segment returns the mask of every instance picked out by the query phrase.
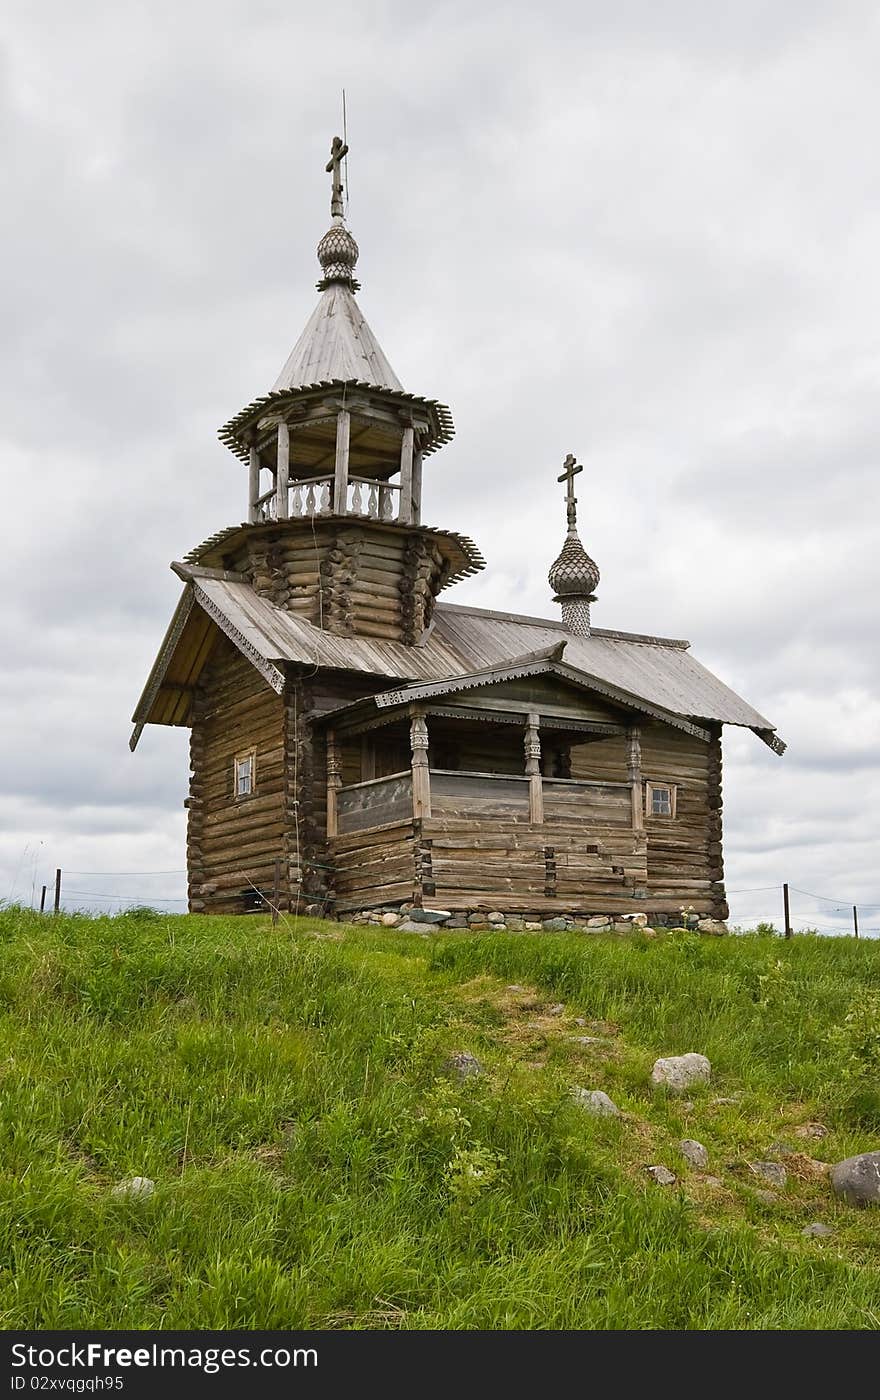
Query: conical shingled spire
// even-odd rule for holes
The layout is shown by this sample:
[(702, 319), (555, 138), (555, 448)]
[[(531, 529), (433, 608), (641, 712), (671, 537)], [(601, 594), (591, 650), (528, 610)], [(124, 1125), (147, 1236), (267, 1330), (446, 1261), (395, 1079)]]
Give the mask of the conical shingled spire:
[(323, 295), (272, 388), (272, 392), (309, 387), (333, 381), (358, 382), (377, 388), (403, 393), (403, 387), (354, 299), (360, 285), (353, 276), (359, 255), (358, 244), (344, 223), (341, 164), (349, 149), (338, 136), (333, 138), (327, 172), (332, 174), (331, 226), (319, 242), (317, 254), (323, 275), (317, 286)]
[(577, 502), (573, 492), (574, 476), (584, 469), (576, 463), (574, 456), (570, 454), (565, 459), (563, 474), (557, 480), (567, 482), (567, 508), (568, 530), (562, 550), (548, 572), (548, 580), (556, 595), (554, 600), (562, 605), (563, 624), (574, 635), (588, 636), (590, 632), (590, 605), (595, 599), (595, 590), (599, 583), (600, 573), (598, 567), (586, 552), (577, 533), (576, 514)]

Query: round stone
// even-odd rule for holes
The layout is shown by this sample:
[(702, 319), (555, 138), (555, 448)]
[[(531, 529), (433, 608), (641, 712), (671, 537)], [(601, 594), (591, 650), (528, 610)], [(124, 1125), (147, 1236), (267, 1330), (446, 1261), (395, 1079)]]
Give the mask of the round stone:
[(452, 1053), (443, 1064), (447, 1073), (451, 1073), (461, 1080), (480, 1076), (485, 1073), (483, 1065), (476, 1056), (469, 1052), (462, 1051)]
[(652, 1165), (645, 1168), (647, 1172), (657, 1184), (664, 1186), (669, 1186), (674, 1185), (677, 1179), (674, 1173), (663, 1165)]
[(654, 1085), (663, 1085), (676, 1092), (681, 1092), (692, 1084), (709, 1082), (711, 1074), (711, 1067), (709, 1059), (700, 1053), (690, 1052), (680, 1056), (665, 1057), (657, 1058), (652, 1069), (651, 1080)]
[(880, 1205), (880, 1151), (871, 1151), (841, 1161), (832, 1168), (831, 1175), (832, 1188), (836, 1194), (850, 1204), (858, 1206)]
[(142, 1176), (136, 1176), (120, 1181), (113, 1189), (112, 1193), (116, 1198), (139, 1199), (147, 1199), (152, 1196), (155, 1190), (155, 1184), (153, 1180)]
[(682, 1154), (691, 1165), (699, 1169), (705, 1169), (708, 1165), (708, 1152), (704, 1145), (695, 1140), (686, 1139), (680, 1142), (679, 1147)]
[(620, 1116), (620, 1111), (609, 1096), (602, 1090), (590, 1090), (576, 1086), (571, 1091), (572, 1096), (579, 1107), (596, 1116)]

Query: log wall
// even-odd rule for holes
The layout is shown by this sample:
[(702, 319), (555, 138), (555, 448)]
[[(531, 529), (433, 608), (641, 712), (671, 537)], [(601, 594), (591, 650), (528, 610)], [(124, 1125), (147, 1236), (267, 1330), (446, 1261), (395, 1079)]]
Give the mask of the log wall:
[(435, 598), (450, 577), (450, 568), (436, 539), (430, 532), (350, 519), (327, 521), (319, 518), (287, 522), (272, 533), (263, 532), (247, 537), (231, 564), (248, 575), (257, 594), (336, 635), (353, 635), (416, 644), (432, 617)]
[[(272, 895), (276, 860), (286, 855), (284, 719), (284, 704), (232, 644), (220, 637), (202, 674), (194, 705), (191, 745), (191, 774), (188, 833), (189, 894), (191, 912), (242, 913), (248, 905), (244, 891), (253, 886)], [(235, 798), (233, 766), (235, 755), (255, 749), (255, 789), (249, 797)], [(282, 865), (282, 897), (287, 898), (285, 871)]]
[(420, 831), (419, 890), (422, 897), (453, 912), (479, 909), (547, 915), (563, 913), (642, 912), (645, 908), (646, 864), (646, 839), (621, 824), (557, 820), (537, 827), (511, 820), (456, 818), (445, 814), (422, 821)]
[[(721, 752), (720, 727), (709, 727), (712, 737), (710, 744), (673, 728), (657, 724), (647, 724), (641, 728), (641, 764), (643, 780), (677, 786), (677, 805), (675, 818), (646, 816), (648, 897), (645, 912), (672, 915), (689, 906), (701, 914), (722, 918), (728, 917), (723, 880), (722, 833)], [(571, 748), (572, 777), (619, 779), (626, 770), (626, 738), (614, 737)]]
[[(283, 696), (277, 696), (230, 643), (219, 637), (194, 698), (187, 845), (191, 911), (243, 913), (250, 884), (271, 895), (277, 858), (281, 860), (280, 907), (297, 911), (310, 905), (340, 911), (423, 898), (454, 911), (496, 907), (507, 912), (677, 914), (682, 907), (726, 918), (721, 845), (721, 747), (717, 728), (709, 744), (662, 725), (644, 725), (641, 738), (643, 779), (677, 786), (677, 810), (674, 819), (646, 815), (644, 834), (632, 831), (628, 789), (621, 785), (627, 769), (627, 740), (619, 735), (571, 747), (571, 777), (597, 784), (587, 789), (544, 778), (545, 825), (530, 827), (520, 729), (485, 725), (459, 732), (457, 763), (465, 772), (432, 775), (433, 816), (420, 823), (408, 821), (400, 801), (376, 831), (348, 831), (329, 844), (326, 835), (326, 745), (312, 718), (388, 684), (385, 680), (350, 674), (289, 675)], [(233, 758), (252, 747), (256, 752), (256, 786), (252, 797), (234, 798)], [(467, 771), (506, 773), (477, 793)], [(359, 756), (347, 749), (345, 783), (357, 781), (361, 768)], [(454, 734), (438, 722), (430, 728), (439, 750)], [(362, 823), (353, 806), (348, 822)]]

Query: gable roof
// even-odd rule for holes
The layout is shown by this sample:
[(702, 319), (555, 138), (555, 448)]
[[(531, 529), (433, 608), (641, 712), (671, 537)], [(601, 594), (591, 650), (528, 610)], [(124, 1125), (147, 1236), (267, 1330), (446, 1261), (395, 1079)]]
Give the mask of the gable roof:
[(272, 388), (273, 393), (293, 389), (304, 388), (327, 381), (359, 382), (377, 388), (403, 393), (403, 388), (359, 307), (349, 286), (335, 281), (324, 292)]
[[(545, 648), (545, 654), (531, 653), (493, 668), (441, 681), (416, 683), (382, 692), (320, 716), (322, 720), (334, 720), (362, 709), (389, 710), (407, 706), (415, 702), (459, 694), (490, 686), (504, 687), (506, 681), (549, 674), (578, 690), (601, 694), (615, 705), (650, 716), (707, 742), (712, 738), (708, 731), (653, 703), (566, 664), (559, 658), (560, 646)], [(540, 702), (536, 701), (533, 708), (541, 710)]]
[[(779, 754), (785, 747), (769, 721), (691, 655), (686, 642), (596, 629), (587, 637), (574, 637), (560, 622), (437, 603), (433, 623), (417, 645), (331, 634), (259, 596), (247, 581), (192, 567), (184, 571), (193, 600), (277, 690), (283, 663), (384, 677), (411, 685), (446, 683), (520, 662), (530, 654), (564, 643), (561, 663), (545, 660), (542, 665), (561, 665), (591, 687), (611, 692), (687, 721), (704, 721), (749, 727)], [(187, 717), (164, 719), (163, 686), (170, 668), (180, 674), (187, 668), (177, 654), (184, 642), (167, 636), (136, 710), (132, 748), (145, 723), (188, 723)]]

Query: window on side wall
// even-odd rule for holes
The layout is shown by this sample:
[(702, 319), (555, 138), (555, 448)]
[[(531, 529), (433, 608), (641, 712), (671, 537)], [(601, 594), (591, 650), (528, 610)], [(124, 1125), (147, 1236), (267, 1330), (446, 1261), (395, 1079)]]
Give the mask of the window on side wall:
[(253, 794), (255, 787), (255, 750), (236, 755), (233, 762), (233, 792), (236, 800), (248, 797)]
[(646, 814), (651, 817), (668, 818), (674, 818), (676, 814), (677, 796), (677, 786), (664, 783), (646, 782)]

